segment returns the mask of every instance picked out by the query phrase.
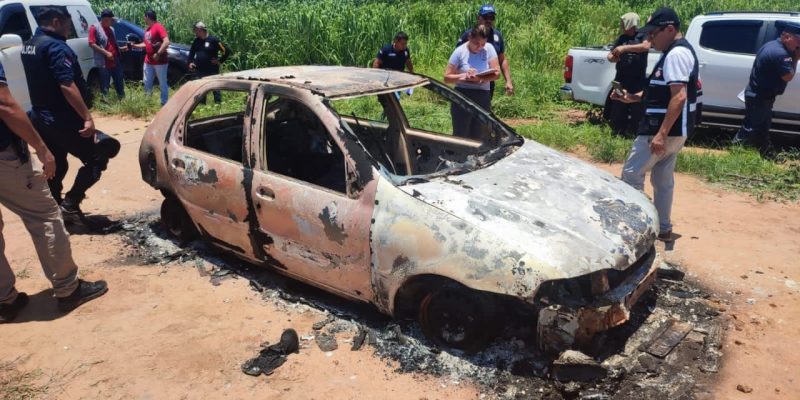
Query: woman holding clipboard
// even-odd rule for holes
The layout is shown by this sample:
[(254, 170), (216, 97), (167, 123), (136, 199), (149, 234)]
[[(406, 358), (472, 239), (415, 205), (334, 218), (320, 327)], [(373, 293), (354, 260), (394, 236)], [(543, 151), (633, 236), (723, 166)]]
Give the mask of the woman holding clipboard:
[[(470, 31), (468, 41), (455, 49), (450, 58), (444, 74), (444, 81), (449, 84), (455, 83), (455, 90), (459, 92), (485, 109), (491, 112), (491, 103), (490, 82), (499, 79), (499, 62), (494, 46), (485, 46), (491, 30), (484, 25), (477, 25)], [(468, 110), (452, 102), (451, 109), (453, 135), (482, 141), (484, 133), (479, 120), (471, 115)]]

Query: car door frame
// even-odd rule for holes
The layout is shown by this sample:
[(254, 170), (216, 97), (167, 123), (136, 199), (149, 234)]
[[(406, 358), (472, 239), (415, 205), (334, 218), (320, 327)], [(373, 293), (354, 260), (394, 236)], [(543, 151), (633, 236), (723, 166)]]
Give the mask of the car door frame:
[[(363, 148), (350, 133), (346, 132), (339, 118), (326, 106), (323, 97), (310, 92), (276, 84), (264, 83), (259, 89), (260, 94), (253, 109), (255, 123), (251, 132), (249, 157), (253, 166), (249, 184), (251, 217), (251, 232), (256, 239), (254, 244), (256, 255), (292, 277), (351, 299), (369, 302), (373, 300), (375, 291), (372, 281), (371, 253), (370, 246), (373, 209), (378, 206), (375, 202), (378, 174)], [(298, 101), (316, 116), (344, 157), (347, 193), (341, 193), (271, 171), (267, 168), (265, 122), (266, 100), (272, 95)]]
[[(242, 183), (249, 169), (246, 157), (252, 124), (252, 109), (258, 95), (256, 88), (251, 82), (243, 81), (209, 80), (195, 90), (181, 110), (167, 139), (165, 154), (167, 158), (167, 168), (174, 196), (178, 198), (202, 236), (216, 245), (246, 258), (254, 258), (254, 252), (249, 239), (248, 212), (246, 205), (247, 194)], [(248, 92), (249, 99), (243, 119), (242, 154), (243, 159), (241, 163), (193, 148), (185, 146), (186, 131), (189, 118), (204, 94), (208, 95), (213, 90), (232, 90)]]

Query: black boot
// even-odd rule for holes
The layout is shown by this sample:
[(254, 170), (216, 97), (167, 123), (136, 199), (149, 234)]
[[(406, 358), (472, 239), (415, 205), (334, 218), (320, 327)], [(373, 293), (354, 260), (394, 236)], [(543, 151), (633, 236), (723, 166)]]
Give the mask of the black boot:
[(64, 199), (60, 204), (61, 213), (65, 224), (70, 225), (89, 226), (88, 222), (79, 206), (82, 199), (77, 199), (74, 197), (67, 194)]
[(59, 298), (58, 301), (58, 307), (60, 311), (65, 312), (73, 310), (84, 303), (99, 297), (106, 293), (108, 290), (107, 283), (101, 280), (93, 282), (85, 281), (79, 278), (79, 284), (75, 291), (67, 297)]
[(26, 293), (20, 292), (12, 303), (0, 305), (0, 324), (10, 322), (14, 320), (22, 309), (29, 303), (29, 299)]

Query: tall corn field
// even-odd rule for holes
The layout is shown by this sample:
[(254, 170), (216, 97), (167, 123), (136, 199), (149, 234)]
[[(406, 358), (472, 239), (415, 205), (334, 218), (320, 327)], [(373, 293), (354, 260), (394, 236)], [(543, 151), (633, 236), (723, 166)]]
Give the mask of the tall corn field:
[[(482, 2), (454, 0), (212, 0), (165, 0), (161, 1), (91, 0), (96, 12), (108, 6), (116, 15), (141, 25), (143, 12), (151, 7), (167, 29), (173, 42), (189, 43), (193, 36), (191, 27), (196, 20), (204, 20), (211, 33), (221, 38), (234, 52), (224, 69), (237, 70), (269, 66), (311, 64), (369, 65), (382, 44), (388, 43), (398, 30), (406, 31), (410, 37), (409, 45), (417, 72), (440, 78), (457, 39), (463, 31), (476, 22), (476, 13)], [(642, 0), (501, 0), (493, 3), (497, 9), (497, 27), (503, 32), (517, 95), (512, 98), (496, 96), (495, 113), (507, 117), (526, 117), (536, 113), (531, 110), (556, 101), (564, 57), (569, 47), (611, 43), (618, 34), (618, 17), (627, 11), (636, 11), (644, 18), (660, 4)], [(687, 25), (693, 15), (720, 10), (795, 10), (800, 8), (795, 0), (687, 0), (674, 2), (674, 6)]]

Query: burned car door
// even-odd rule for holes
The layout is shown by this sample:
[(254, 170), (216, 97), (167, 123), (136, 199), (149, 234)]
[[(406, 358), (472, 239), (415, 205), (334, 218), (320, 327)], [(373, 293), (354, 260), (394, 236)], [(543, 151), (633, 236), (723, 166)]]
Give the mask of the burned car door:
[(339, 119), (326, 108), (319, 97), (306, 92), (283, 88), (265, 89), (254, 110), (260, 117), (258, 128), (259, 135), (253, 135), (252, 149), (259, 148), (257, 165), (253, 168), (251, 194), (258, 225), (255, 233), (258, 237), (257, 251), (268, 262), (297, 278), (350, 298), (368, 301), (372, 298), (369, 238), (376, 183), (372, 176), (371, 164), (364, 173), (369, 175), (367, 184), (357, 190), (352, 187), (348, 178), (356, 175), (353, 158), (340, 133)]
[[(243, 157), (245, 140), (249, 135), (252, 98), (251, 85), (245, 82), (212, 82), (198, 89), (194, 96), (175, 123), (172, 137), (167, 147), (168, 168), (174, 191), (202, 235), (216, 244), (242, 255), (251, 256), (252, 250), (248, 236), (246, 192), (243, 185), (244, 169)], [(215, 104), (212, 95), (213, 91), (219, 91), (223, 100), (223, 104)]]

